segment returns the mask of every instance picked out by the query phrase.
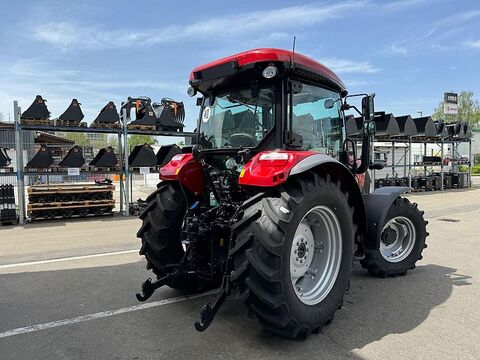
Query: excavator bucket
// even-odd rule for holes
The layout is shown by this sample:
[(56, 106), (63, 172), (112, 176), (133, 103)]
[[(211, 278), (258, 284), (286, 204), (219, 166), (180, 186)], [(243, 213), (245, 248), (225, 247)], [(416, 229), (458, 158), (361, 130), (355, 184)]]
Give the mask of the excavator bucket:
[(184, 106), (183, 102), (178, 102), (168, 98), (163, 98), (160, 103), (153, 103), (153, 107), (157, 120), (157, 128), (164, 130), (171, 130), (173, 131), (182, 130), (184, 126), (185, 112)]
[(175, 144), (171, 144), (169, 145), (162, 145), (156, 154), (157, 162), (156, 164), (159, 166), (163, 166), (167, 163), (176, 155), (182, 153), (182, 149), (177, 145)]
[(98, 167), (108, 167), (108, 168), (117, 166), (118, 164), (118, 159), (115, 153), (113, 148), (109, 145), (108, 147), (100, 149), (99, 151), (89, 165), (91, 166)]
[(447, 124), (447, 129), (449, 138), (458, 138), (461, 133), (461, 128), (460, 123), (454, 122), (456, 123), (451, 123)]
[(137, 125), (156, 126), (157, 122), (157, 118), (156, 118), (154, 110), (152, 106), (150, 98), (140, 98), (135, 100), (135, 114), (136, 116), (135, 120), (130, 123), (130, 125)]
[(387, 114), (384, 112), (375, 113), (374, 120), (376, 127), (376, 137), (383, 137), (398, 136), (400, 133), (400, 129), (395, 117), (391, 114)]
[(150, 145), (146, 144), (142, 145), (136, 145), (132, 151), (129, 156), (128, 161), (130, 167), (152, 167), (156, 166), (157, 162), (157, 158), (153, 149)]
[(4, 148), (0, 147), (0, 167), (6, 167), (10, 165), (11, 164), (11, 160), (7, 153), (6, 148)]
[(46, 145), (41, 145), (40, 149), (38, 151), (31, 160), (27, 163), (26, 168), (40, 168), (44, 169), (49, 167), (49, 166), (53, 164), (54, 161), (50, 150)]
[(473, 135), (472, 132), (471, 128), (469, 124), (470, 123), (463, 123), (464, 129), (465, 139), (471, 139)]
[(59, 166), (62, 167), (74, 167), (78, 168), (84, 165), (85, 164), (85, 160), (83, 156), (83, 152), (81, 147), (77, 145), (74, 145), (68, 152), (66, 156), (60, 161)]
[(415, 124), (413, 120), (410, 115), (407, 115), (403, 116), (399, 116), (394, 118), (396, 119), (400, 132), (399, 136), (404, 137), (408, 137), (415, 136), (417, 133), (417, 129)]
[(92, 127), (94, 127), (93, 124), (97, 125), (106, 124), (115, 124), (119, 123), (119, 115), (117, 111), (116, 107), (113, 101), (110, 101), (108, 104), (103, 107), (99, 114), (93, 122)]
[(413, 120), (415, 123), (417, 129), (417, 133), (415, 137), (430, 138), (434, 138), (432, 139), (438, 138), (438, 134), (437, 129), (431, 117), (429, 116), (425, 116), (427, 117), (422, 117), (414, 118)]
[(448, 132), (447, 127), (444, 121), (445, 120), (439, 120), (434, 122), (435, 125), (437, 130), (438, 137), (443, 138), (449, 137), (448, 136)]
[(59, 120), (62, 122), (67, 123), (78, 126), (83, 118), (84, 118), (84, 115), (81, 109), (80, 104), (77, 99), (74, 98), (69, 106), (65, 111), (64, 113), (60, 115)]
[(26, 119), (45, 120), (49, 118), (50, 117), (50, 113), (46, 105), (46, 100), (43, 99), (41, 95), (37, 95), (35, 99), (28, 109), (23, 112), (21, 116), (21, 119)]
[(347, 136), (351, 138), (360, 136), (362, 133), (362, 118), (356, 118), (352, 115), (348, 115), (346, 118), (346, 132)]

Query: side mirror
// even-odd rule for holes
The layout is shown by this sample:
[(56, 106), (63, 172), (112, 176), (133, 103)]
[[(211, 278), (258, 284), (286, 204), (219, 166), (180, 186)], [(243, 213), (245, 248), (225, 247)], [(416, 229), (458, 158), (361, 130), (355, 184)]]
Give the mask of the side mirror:
[(362, 114), (365, 120), (370, 121), (368, 120), (373, 120), (374, 116), (374, 98), (375, 94), (371, 94), (366, 96), (362, 98)]

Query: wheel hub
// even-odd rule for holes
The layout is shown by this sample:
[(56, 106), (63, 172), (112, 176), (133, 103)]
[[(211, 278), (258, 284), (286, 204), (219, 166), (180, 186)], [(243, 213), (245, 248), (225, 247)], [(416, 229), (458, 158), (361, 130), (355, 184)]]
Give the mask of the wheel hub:
[(416, 233), (414, 225), (410, 219), (402, 216), (391, 218), (383, 227), (380, 239), (380, 252), (383, 258), (389, 262), (393, 263), (402, 261), (409, 256), (413, 249), (416, 241)]
[(329, 208), (325, 206), (317, 206), (312, 209), (306, 214), (297, 227), (291, 246), (290, 269), (291, 279), (293, 287), (298, 298), (304, 303), (308, 305), (314, 305), (320, 302), (328, 295), (336, 280), (340, 268), (342, 251), (342, 240), (340, 224), (334, 212)]

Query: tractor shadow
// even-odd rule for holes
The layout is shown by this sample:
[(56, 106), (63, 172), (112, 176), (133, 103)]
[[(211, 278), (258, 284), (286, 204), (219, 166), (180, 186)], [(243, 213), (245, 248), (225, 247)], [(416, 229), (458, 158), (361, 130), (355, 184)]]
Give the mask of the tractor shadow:
[[(351, 280), (351, 288), (346, 295), (342, 309), (336, 313), (334, 321), (323, 329), (319, 336), (313, 335), (306, 341), (290, 341), (264, 330), (260, 331), (255, 330), (256, 322), (250, 321), (250, 330), (240, 331), (235, 335), (246, 338), (253, 342), (259, 342), (280, 352), (291, 352), (292, 356), (299, 353), (292, 350), (299, 345), (309, 347), (313, 346), (318, 347), (318, 342), (331, 342), (348, 351), (361, 348), (388, 335), (406, 333), (414, 329), (424, 322), (429, 316), (431, 311), (445, 302), (451, 295), (454, 287), (459, 286), (471, 285), (469, 276), (458, 274), (456, 269), (437, 265), (429, 265), (419, 266), (405, 276), (382, 279), (372, 277), (356, 263)], [(238, 318), (239, 308), (230, 303), (222, 309), (219, 318), (232, 321), (243, 325), (244, 321)]]

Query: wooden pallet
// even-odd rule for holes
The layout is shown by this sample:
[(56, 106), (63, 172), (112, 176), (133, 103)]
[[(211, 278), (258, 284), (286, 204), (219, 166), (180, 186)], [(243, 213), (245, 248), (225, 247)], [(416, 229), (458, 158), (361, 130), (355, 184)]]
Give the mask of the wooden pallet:
[(14, 168), (12, 167), (0, 167), (0, 173), (14, 173)]
[(103, 128), (114, 129), (118, 129), (120, 128), (120, 124), (118, 122), (116, 123), (109, 123), (93, 122), (90, 126), (90, 128)]
[(56, 126), (69, 127), (80, 127), (81, 122), (79, 121), (67, 120), (55, 119), (55, 124)]
[(31, 203), (27, 205), (27, 210), (30, 211), (51, 210), (66, 209), (86, 208), (99, 207), (104, 207), (115, 206), (115, 202), (114, 198), (109, 200), (97, 200), (75, 201), (62, 202), (46, 203)]
[(38, 185), (30, 186), (27, 191), (28, 194), (44, 194), (67, 193), (92, 192), (97, 192), (114, 191), (116, 186), (105, 184), (106, 185), (90, 184), (74, 184), (76, 183), (68, 184), (65, 183), (57, 185)]
[(32, 221), (43, 220), (52, 220), (63, 219), (82, 218), (89, 217), (108, 216), (112, 216), (113, 212), (110, 210), (106, 210), (106, 211), (100, 214), (89, 213), (85, 214), (58, 214), (51, 216), (45, 217), (47, 216), (38, 216), (38, 214), (31, 214), (30, 220)]
[(54, 124), (54, 120), (46, 119), (25, 118), (24, 118), (22, 118), (21, 117), (20, 122), (22, 125), (40, 125), (53, 126)]
[[(158, 172), (161, 167), (162, 166), (155, 166), (151, 167), (144, 167), (150, 169), (150, 173), (154, 173)], [(140, 171), (140, 167), (129, 167), (130, 171), (132, 172), (139, 173)]]
[(133, 130), (141, 130), (152, 131), (156, 131), (156, 125), (145, 125), (133, 124), (129, 124), (128, 127), (128, 129)]

